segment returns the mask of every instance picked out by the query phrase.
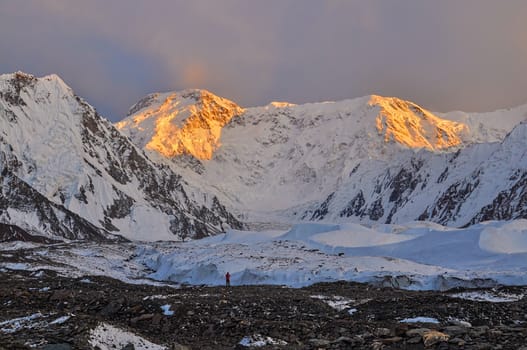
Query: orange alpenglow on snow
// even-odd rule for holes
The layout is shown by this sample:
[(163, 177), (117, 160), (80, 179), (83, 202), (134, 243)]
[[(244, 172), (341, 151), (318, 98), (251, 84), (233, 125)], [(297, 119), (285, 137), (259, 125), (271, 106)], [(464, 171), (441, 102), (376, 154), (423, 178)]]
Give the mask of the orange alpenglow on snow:
[(166, 157), (173, 157), (184, 154), (189, 154), (201, 160), (208, 160), (212, 158), (214, 151), (219, 148), (222, 128), (235, 116), (243, 113), (243, 109), (231, 101), (218, 97), (205, 90), (186, 90), (180, 93), (158, 94), (152, 95), (152, 99), (158, 99), (160, 103), (157, 108), (147, 108), (137, 113), (130, 118), (116, 124), (118, 129), (133, 128), (140, 131), (147, 129), (153, 129), (144, 147), (158, 152)]
[(379, 135), (384, 135), (384, 141), (387, 142), (393, 141), (411, 148), (423, 148), (436, 151), (450, 148), (461, 145), (463, 143), (461, 136), (469, 132), (467, 125), (440, 118), (410, 102), (394, 98), (372, 95), (368, 104), (371, 106), (380, 108), (379, 113), (376, 118), (376, 127)]

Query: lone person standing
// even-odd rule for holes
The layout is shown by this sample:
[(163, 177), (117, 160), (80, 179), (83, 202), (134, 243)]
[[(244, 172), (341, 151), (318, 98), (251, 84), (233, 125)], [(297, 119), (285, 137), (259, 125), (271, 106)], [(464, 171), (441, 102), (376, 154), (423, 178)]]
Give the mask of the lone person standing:
[(225, 276), (226, 286), (229, 287), (230, 287), (230, 278), (231, 276), (229, 272), (227, 272)]

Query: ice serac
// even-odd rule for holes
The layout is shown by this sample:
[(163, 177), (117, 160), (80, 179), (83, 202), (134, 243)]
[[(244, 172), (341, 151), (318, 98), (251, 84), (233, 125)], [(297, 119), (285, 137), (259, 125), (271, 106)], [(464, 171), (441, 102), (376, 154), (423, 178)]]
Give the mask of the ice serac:
[[(111, 124), (97, 113), (95, 109), (78, 96), (56, 75), (39, 78), (19, 72), (0, 76), (0, 154), (2, 175), (4, 179), (3, 200), (0, 216), (2, 223), (16, 225), (27, 219), (23, 213), (35, 213), (31, 217), (35, 224), (29, 228), (46, 235), (72, 239), (87, 238), (91, 233), (79, 225), (90, 224), (91, 230), (105, 235), (110, 232), (134, 239), (150, 240), (208, 236), (229, 227), (241, 227), (241, 223), (224, 208), (217, 198), (190, 188), (181, 177), (165, 166), (154, 163)], [(12, 192), (27, 194), (46, 209), (31, 210), (31, 205), (16, 200)], [(68, 230), (50, 226), (45, 223), (52, 218), (57, 225), (67, 226)]]
[(116, 124), (117, 128), (132, 136), (138, 135), (139, 146), (156, 151), (166, 157), (173, 157), (184, 154), (189, 154), (199, 159), (206, 160), (211, 159), (214, 152), (220, 145), (219, 141), (222, 129), (233, 117), (242, 113), (243, 109), (227, 99), (216, 96), (205, 90), (186, 90), (181, 92), (167, 93), (156, 93), (148, 95), (131, 108), (128, 118)]

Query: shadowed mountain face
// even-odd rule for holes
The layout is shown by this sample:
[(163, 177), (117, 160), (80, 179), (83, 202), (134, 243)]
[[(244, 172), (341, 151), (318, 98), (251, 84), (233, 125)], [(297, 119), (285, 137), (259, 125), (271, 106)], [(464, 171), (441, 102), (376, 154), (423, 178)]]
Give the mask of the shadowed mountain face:
[[(247, 217), (249, 221), (290, 222), (300, 220), (352, 221), (397, 223), (412, 220), (429, 220), (449, 225), (464, 225), (490, 219), (524, 217), (521, 201), (525, 192), (520, 182), (527, 164), (523, 154), (525, 146), (517, 135), (524, 127), (522, 123), (511, 133), (514, 127), (526, 118), (527, 106), (484, 114), (469, 114), (458, 112), (438, 115), (426, 110), (409, 101), (373, 95), (353, 100), (297, 105), (273, 103), (268, 106), (242, 109), (231, 102), (204, 91), (195, 90), (178, 93), (151, 94), (134, 106), (125, 120), (118, 124), (119, 128), (160, 163), (166, 164), (196, 186), (216, 195), (232, 210)], [(158, 134), (170, 135), (162, 130), (167, 124), (192, 136), (193, 144), (186, 147), (179, 136), (163, 138), (164, 148), (180, 150), (168, 154), (150, 145), (158, 141)], [(207, 157), (200, 156), (195, 149), (208, 149)], [(511, 148), (518, 149), (511, 164)], [(194, 135), (216, 135), (214, 139)], [(494, 122), (501, 116), (502, 123)]]
[(0, 154), (3, 183), (0, 221), (5, 224), (16, 225), (25, 230), (56, 238), (78, 239), (105, 236), (112, 233), (135, 239), (149, 240), (207, 236), (231, 227), (240, 228), (241, 224), (221, 205), (218, 199), (196, 189), (189, 190), (185, 181), (167, 167), (153, 163), (109, 122), (99, 116), (93, 108), (75, 94), (56, 75), (39, 78), (21, 73), (0, 76)]

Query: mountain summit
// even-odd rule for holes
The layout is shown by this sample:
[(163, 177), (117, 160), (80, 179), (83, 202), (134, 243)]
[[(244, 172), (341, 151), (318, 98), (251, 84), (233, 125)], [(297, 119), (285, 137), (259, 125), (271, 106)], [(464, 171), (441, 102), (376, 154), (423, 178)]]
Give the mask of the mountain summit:
[(411, 102), (391, 97), (384, 97), (372, 95), (368, 104), (380, 109), (375, 121), (377, 130), (384, 138), (385, 142), (394, 142), (412, 148), (424, 148), (433, 151), (443, 150), (459, 146), (463, 143), (463, 139), (469, 132), (467, 125), (449, 120), (440, 118), (428, 111)]
[[(297, 105), (285, 103), (272, 103), (262, 107), (241, 108), (209, 93), (205, 95), (194, 91), (189, 99), (188, 92), (149, 95), (133, 107), (130, 116), (118, 125), (138, 145), (151, 153), (157, 161), (168, 165), (196, 187), (219, 197), (230, 209), (251, 221), (290, 222), (308, 220), (404, 222), (410, 220), (424, 219), (449, 224), (462, 225), (475, 220), (483, 206), (491, 205), (500, 192), (507, 193), (508, 181), (489, 187), (484, 183), (494, 176), (483, 162), (494, 154), (504, 155), (499, 144), (523, 117), (525, 108), (517, 108), (504, 113), (498, 112), (474, 115), (458, 112), (443, 114), (433, 113), (411, 102), (392, 97), (370, 96), (348, 100)], [(166, 119), (177, 126), (178, 133), (165, 133), (164, 146), (174, 151), (166, 153), (157, 146), (154, 125), (162, 125)], [(206, 146), (207, 152), (197, 152), (198, 147), (180, 147), (190, 139)], [(504, 173), (511, 178), (521, 177), (522, 171), (508, 165)], [(498, 125), (493, 121), (501, 115), (506, 117)], [(511, 208), (511, 217), (522, 214)], [(515, 195), (521, 197), (523, 191), (514, 190)], [(471, 209), (463, 203), (472, 202)], [(486, 218), (495, 217), (487, 213)], [(448, 209), (451, 204), (456, 210)], [(468, 184), (468, 178), (475, 179)]]
[[(61, 79), (54, 75), (38, 78), (28, 74), (19, 72), (0, 76), (0, 172), (4, 181), (0, 203), (0, 223), (19, 226), (26, 231), (58, 239), (63, 238), (76, 239), (88, 236), (104, 236), (109, 232), (134, 239), (149, 240), (201, 237), (220, 232), (229, 227), (241, 227), (240, 223), (221, 205), (217, 198), (190, 187), (180, 176), (164, 166), (154, 163), (111, 124), (97, 113), (95, 109), (75, 94)], [(90, 231), (80, 229), (80, 227), (90, 227)]]
[[(266, 208), (283, 209), (318, 197), (320, 191), (330, 191), (349, 174), (361, 159), (387, 160), (405, 149), (424, 149), (436, 152), (448, 151), (461, 146), (468, 130), (464, 124), (440, 118), (411, 102), (373, 95), (351, 100), (297, 105), (286, 103), (272, 103), (266, 106), (243, 109), (229, 101), (202, 90), (187, 90), (180, 92), (148, 95), (131, 108), (129, 116), (116, 126), (130, 137), (136, 145), (161, 156), (175, 171), (185, 173), (185, 178), (203, 188), (213, 183), (210, 190), (247, 208), (262, 210)], [(192, 155), (198, 161), (190, 162), (194, 172), (187, 173), (182, 167), (189, 167), (189, 161), (183, 162), (180, 155)]]
[(156, 93), (148, 95), (131, 108), (126, 119), (116, 124), (118, 129), (130, 135), (141, 147), (158, 152), (166, 157), (172, 157), (184, 154), (189, 154), (201, 160), (211, 159), (214, 152), (220, 145), (219, 141), (222, 129), (234, 116), (243, 113), (243, 109), (233, 102), (215, 95), (205, 90), (192, 89), (179, 92), (163, 93)]
[[(299, 106), (285, 102), (273, 102), (265, 107), (248, 108), (244, 109), (233, 102), (204, 90), (191, 89), (179, 92), (155, 93), (146, 96), (130, 108), (127, 118), (115, 124), (118, 129), (131, 137), (138, 146), (158, 153), (168, 158), (187, 154), (201, 160), (210, 160), (221, 145), (220, 141), (222, 130), (234, 116), (260, 114), (262, 108), (270, 112), (277, 109), (287, 109), (305, 114), (305, 106)], [(308, 105), (322, 110), (326, 113), (340, 112), (347, 113), (350, 121), (355, 120), (360, 126), (370, 130), (370, 135), (375, 128), (385, 143), (394, 143), (404, 147), (417, 149), (422, 148), (434, 151), (439, 151), (461, 145), (469, 131), (465, 124), (440, 118), (413, 103), (395, 98), (391, 98), (372, 95), (367, 99), (357, 99), (365, 104), (358, 104), (354, 101), (345, 102), (312, 104)], [(374, 113), (365, 113), (372, 107)]]

